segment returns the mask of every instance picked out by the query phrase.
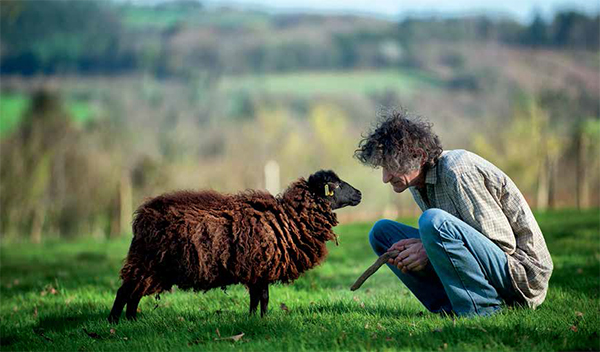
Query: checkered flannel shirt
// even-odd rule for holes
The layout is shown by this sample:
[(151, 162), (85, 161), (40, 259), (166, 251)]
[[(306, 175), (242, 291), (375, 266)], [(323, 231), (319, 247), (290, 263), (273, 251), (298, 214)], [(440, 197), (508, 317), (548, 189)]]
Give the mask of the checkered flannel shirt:
[(542, 303), (546, 296), (549, 280), (554, 267), (542, 233), (525, 199), (514, 183), (506, 174), (489, 162), (475, 154), (464, 150), (444, 151), (437, 164), (426, 172), (427, 203), (418, 190), (413, 187), (409, 189), (422, 211), (432, 208), (441, 209), (459, 218), (487, 237), (506, 253), (511, 280), (514, 287), (529, 307), (534, 308)]

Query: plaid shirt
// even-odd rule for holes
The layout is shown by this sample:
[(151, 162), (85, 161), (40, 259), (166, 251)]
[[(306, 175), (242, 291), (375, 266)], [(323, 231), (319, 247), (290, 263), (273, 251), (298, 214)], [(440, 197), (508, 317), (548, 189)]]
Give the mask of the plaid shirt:
[(444, 151), (437, 164), (426, 172), (426, 189), (428, 202), (423, 198), (418, 190), (411, 186), (410, 190), (419, 207), (424, 211), (430, 208), (441, 209), (457, 217), (487, 237), (506, 253), (511, 280), (514, 287), (529, 307), (535, 308), (544, 301), (553, 267), (552, 261), (542, 233), (525, 199), (511, 179), (502, 171), (489, 162), (475, 154), (464, 150)]

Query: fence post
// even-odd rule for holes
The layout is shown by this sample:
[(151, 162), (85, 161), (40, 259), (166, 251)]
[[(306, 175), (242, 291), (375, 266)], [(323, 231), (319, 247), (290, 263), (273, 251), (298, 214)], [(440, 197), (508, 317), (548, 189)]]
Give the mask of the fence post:
[(269, 160), (265, 165), (264, 169), (265, 179), (265, 187), (271, 194), (276, 195), (280, 192), (280, 168), (278, 163), (274, 160)]

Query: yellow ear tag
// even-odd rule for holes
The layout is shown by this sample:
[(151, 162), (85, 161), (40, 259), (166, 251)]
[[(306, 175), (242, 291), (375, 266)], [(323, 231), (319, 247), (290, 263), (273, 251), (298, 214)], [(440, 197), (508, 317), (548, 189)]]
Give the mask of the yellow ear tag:
[(333, 196), (334, 194), (334, 192), (332, 191), (330, 191), (329, 186), (327, 183), (325, 186), (325, 195), (328, 196)]

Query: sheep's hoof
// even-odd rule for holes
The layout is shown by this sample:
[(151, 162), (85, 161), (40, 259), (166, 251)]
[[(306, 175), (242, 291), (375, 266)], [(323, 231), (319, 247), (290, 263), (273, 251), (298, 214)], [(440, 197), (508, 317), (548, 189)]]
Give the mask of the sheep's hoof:
[(112, 315), (112, 314), (108, 316), (108, 322), (112, 324), (118, 324), (119, 320), (119, 317), (115, 315)]

